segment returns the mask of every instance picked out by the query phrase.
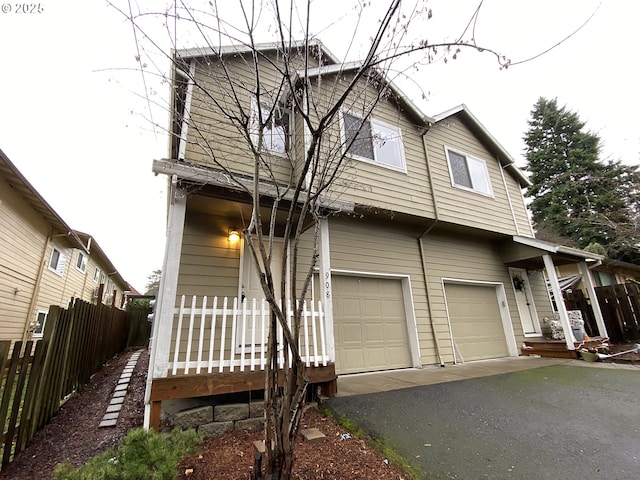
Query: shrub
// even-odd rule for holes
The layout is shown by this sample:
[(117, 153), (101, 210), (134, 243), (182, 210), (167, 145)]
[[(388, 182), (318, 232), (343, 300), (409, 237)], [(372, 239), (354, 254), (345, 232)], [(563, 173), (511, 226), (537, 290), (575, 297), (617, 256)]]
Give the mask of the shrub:
[(122, 440), (117, 450), (110, 449), (92, 458), (83, 466), (76, 469), (68, 462), (58, 465), (55, 471), (55, 480), (173, 480), (177, 475), (177, 470), (180, 459), (185, 455), (194, 451), (196, 446), (201, 442), (202, 437), (193, 430), (183, 431), (175, 428), (170, 435), (159, 435), (152, 431), (137, 428), (130, 431)]

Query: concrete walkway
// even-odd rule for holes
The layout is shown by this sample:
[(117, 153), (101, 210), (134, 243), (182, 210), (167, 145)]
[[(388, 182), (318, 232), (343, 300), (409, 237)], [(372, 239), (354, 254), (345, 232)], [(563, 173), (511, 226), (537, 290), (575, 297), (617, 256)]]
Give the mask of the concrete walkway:
[(566, 365), (593, 368), (640, 370), (640, 364), (619, 364), (599, 362), (588, 362), (581, 360), (522, 356), (471, 362), (457, 365), (435, 366), (429, 366), (419, 369), (414, 368), (359, 374), (340, 375), (338, 379), (338, 397), (382, 392), (424, 385), (429, 385), (488, 376), (554, 365)]
[(124, 402), (129, 384), (134, 370), (138, 360), (143, 350), (139, 350), (132, 353), (127, 364), (123, 370), (116, 386), (112, 397), (100, 424), (99, 427), (112, 427), (116, 426), (118, 418)]

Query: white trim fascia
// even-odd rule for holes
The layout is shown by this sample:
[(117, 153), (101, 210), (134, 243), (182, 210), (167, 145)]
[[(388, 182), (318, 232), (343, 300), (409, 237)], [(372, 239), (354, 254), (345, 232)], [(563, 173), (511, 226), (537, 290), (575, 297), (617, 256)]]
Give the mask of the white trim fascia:
[(457, 363), (456, 355), (456, 351), (446, 296), (445, 283), (464, 285), (490, 286), (495, 287), (496, 297), (501, 314), (501, 318), (508, 352), (510, 357), (517, 357), (518, 353), (513, 326), (505, 289), (504, 283), (493, 281), (484, 281), (454, 278), (448, 277), (441, 277), (441, 283), (451, 342), (454, 358), (454, 363)]
[[(503, 184), (512, 216), (512, 220), (513, 220), (516, 233), (518, 236), (521, 234), (513, 204), (504, 172), (504, 168), (500, 163), (500, 168), (499, 168)], [(497, 159), (499, 163), (499, 159)]]
[[(248, 53), (254, 51), (260, 51), (279, 50), (283, 47), (281, 42), (265, 42), (252, 45), (254, 46), (244, 44), (228, 45), (224, 45), (218, 48), (206, 47), (197, 47), (182, 49), (177, 49), (173, 52), (181, 59), (211, 56)], [(335, 63), (339, 63), (339, 59), (331, 52), (327, 48), (319, 39), (312, 39), (308, 41), (308, 47), (318, 47), (326, 57)], [(302, 48), (306, 45), (304, 40), (294, 41), (284, 47), (295, 48)]]
[[(371, 67), (382, 79), (387, 86), (391, 89), (395, 97), (399, 99), (401, 104), (409, 110), (413, 116), (420, 119), (423, 124), (429, 127), (435, 122), (433, 118), (422, 112), (418, 106), (382, 71), (375, 67)], [(358, 69), (362, 67), (362, 61), (353, 61), (351, 62), (341, 63), (332, 65), (310, 68), (306, 70), (302, 69), (296, 71), (297, 75), (303, 78), (308, 77), (315, 77), (321, 75), (327, 75), (345, 72)]]
[(193, 93), (195, 73), (195, 61), (191, 60), (190, 64), (187, 88), (185, 98), (184, 110), (182, 113), (182, 123), (180, 133), (181, 133), (179, 141), (178, 154), (178, 159), (184, 159), (186, 150), (188, 128), (190, 121), (190, 111)]
[(589, 260), (600, 261), (604, 259), (604, 257), (600, 255), (569, 247), (560, 245), (552, 244), (538, 239), (516, 235), (512, 237), (513, 241), (515, 242), (551, 253), (555, 253), (569, 255), (578, 257), (582, 259)]

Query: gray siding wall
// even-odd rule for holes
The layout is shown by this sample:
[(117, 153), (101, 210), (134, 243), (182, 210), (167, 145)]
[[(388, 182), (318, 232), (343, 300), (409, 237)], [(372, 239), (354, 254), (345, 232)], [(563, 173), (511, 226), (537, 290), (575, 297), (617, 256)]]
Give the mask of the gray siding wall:
[(442, 349), (444, 361), (453, 361), (453, 354), (448, 326), (447, 315), (442, 282), (442, 277), (481, 282), (497, 282), (504, 284), (509, 309), (517, 344), (521, 344), (523, 337), (522, 326), (519, 319), (517, 307), (507, 268), (501, 260), (500, 253), (491, 242), (471, 238), (457, 239), (450, 236), (431, 234), (423, 239), (428, 275), (429, 296), (439, 341)]
[(330, 232), (331, 266), (333, 270), (346, 270), (374, 275), (408, 275), (410, 278), (419, 344), (421, 364), (435, 364), (437, 360), (429, 318), (428, 306), (417, 238), (413, 235), (399, 230), (363, 224), (349, 223), (337, 220), (330, 220), (329, 228)]
[[(429, 162), (440, 220), (507, 234), (517, 234), (516, 226), (503, 180), (500, 163), (478, 140), (459, 118), (452, 116), (436, 124), (426, 135)], [(493, 193), (492, 197), (454, 187), (451, 180), (445, 149), (445, 145), (463, 153), (485, 161), (487, 166)], [(530, 230), (525, 228), (526, 211), (523, 202), (517, 198), (515, 181), (507, 169), (504, 173), (517, 220), (521, 226), (521, 234), (530, 236)]]

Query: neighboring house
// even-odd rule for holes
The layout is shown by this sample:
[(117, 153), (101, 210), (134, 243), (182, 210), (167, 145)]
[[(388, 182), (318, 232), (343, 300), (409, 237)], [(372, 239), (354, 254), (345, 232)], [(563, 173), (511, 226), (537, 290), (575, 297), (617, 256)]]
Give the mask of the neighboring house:
[[(386, 135), (384, 148), (363, 137), (338, 183), (335, 211), (320, 221), (320, 265), (313, 286), (313, 301), (322, 300), (329, 362), (333, 375), (514, 356), (525, 338), (541, 338), (541, 319), (553, 313), (544, 275), (559, 289), (555, 266), (570, 263), (588, 273), (587, 263), (601, 259), (597, 255), (535, 240), (521, 190), (530, 184), (511, 157), (464, 105), (429, 119), (390, 82), (385, 81), (392, 93), (380, 101), (366, 127)], [(177, 315), (182, 296), (187, 296), (187, 307), (195, 295), (199, 306), (203, 295), (223, 297), (261, 297), (260, 289), (251, 287), (255, 273), (241, 242), (231, 243), (227, 238), (233, 227), (242, 226), (252, 204), (209, 158), (205, 148), (228, 147), (230, 134), (216, 109), (225, 92), (213, 91), (214, 100), (209, 99), (187, 79), (191, 74), (201, 83), (217, 74), (216, 52), (194, 49), (175, 52), (185, 69), (174, 71), (173, 134), (168, 160), (155, 160), (153, 170), (171, 178), (167, 246), (154, 326), (150, 388), (147, 393), (152, 425), (159, 416), (160, 401), (177, 396), (201, 395), (261, 387), (259, 382), (250, 383), (236, 371), (223, 382), (219, 378), (198, 383), (190, 368), (192, 360), (203, 358), (198, 329), (210, 324), (201, 310), (191, 310), (191, 315)], [(319, 99), (324, 87), (349, 78), (359, 64), (342, 65), (317, 41), (313, 61), (318, 67), (299, 74), (315, 82)], [(266, 147), (275, 153), (286, 151), (291, 155), (303, 155), (306, 139), (296, 111), (287, 111), (288, 127), (274, 125)], [(242, 85), (252, 85), (243, 47), (224, 48), (226, 66)], [(250, 178), (253, 166), (246, 148), (239, 139), (231, 169)], [(340, 115), (341, 139), (348, 135), (344, 126), (358, 120), (358, 112), (346, 109)], [(275, 44), (259, 46), (261, 58), (278, 63)], [(559, 312), (567, 333), (567, 348), (575, 348), (564, 306)], [(303, 236), (303, 251), (310, 254), (315, 239), (311, 228)], [(273, 175), (287, 182), (287, 163), (283, 161)], [(230, 363), (214, 365), (216, 375), (225, 375)], [(189, 372), (189, 382), (180, 382), (178, 366)], [(268, 91), (273, 78), (263, 72), (264, 90)], [(227, 346), (233, 333), (231, 325), (227, 329)], [(245, 90), (247, 106), (255, 102)], [(198, 119), (197, 132), (188, 119)], [(217, 358), (218, 349), (207, 358)]]
[[(640, 282), (640, 266), (630, 263), (605, 258), (601, 261), (589, 268), (595, 285), (597, 287), (623, 284), (629, 282)], [(566, 280), (565, 285), (569, 288), (586, 290), (585, 283), (582, 279), (581, 273), (572, 265), (567, 265), (557, 268), (558, 275)]]
[(120, 307), (123, 303), (127, 284), (95, 241), (89, 235), (72, 230), (25, 178), (0, 149), (0, 339), (17, 341), (41, 337), (50, 306), (55, 305), (66, 307), (73, 297), (96, 303), (100, 301)]

